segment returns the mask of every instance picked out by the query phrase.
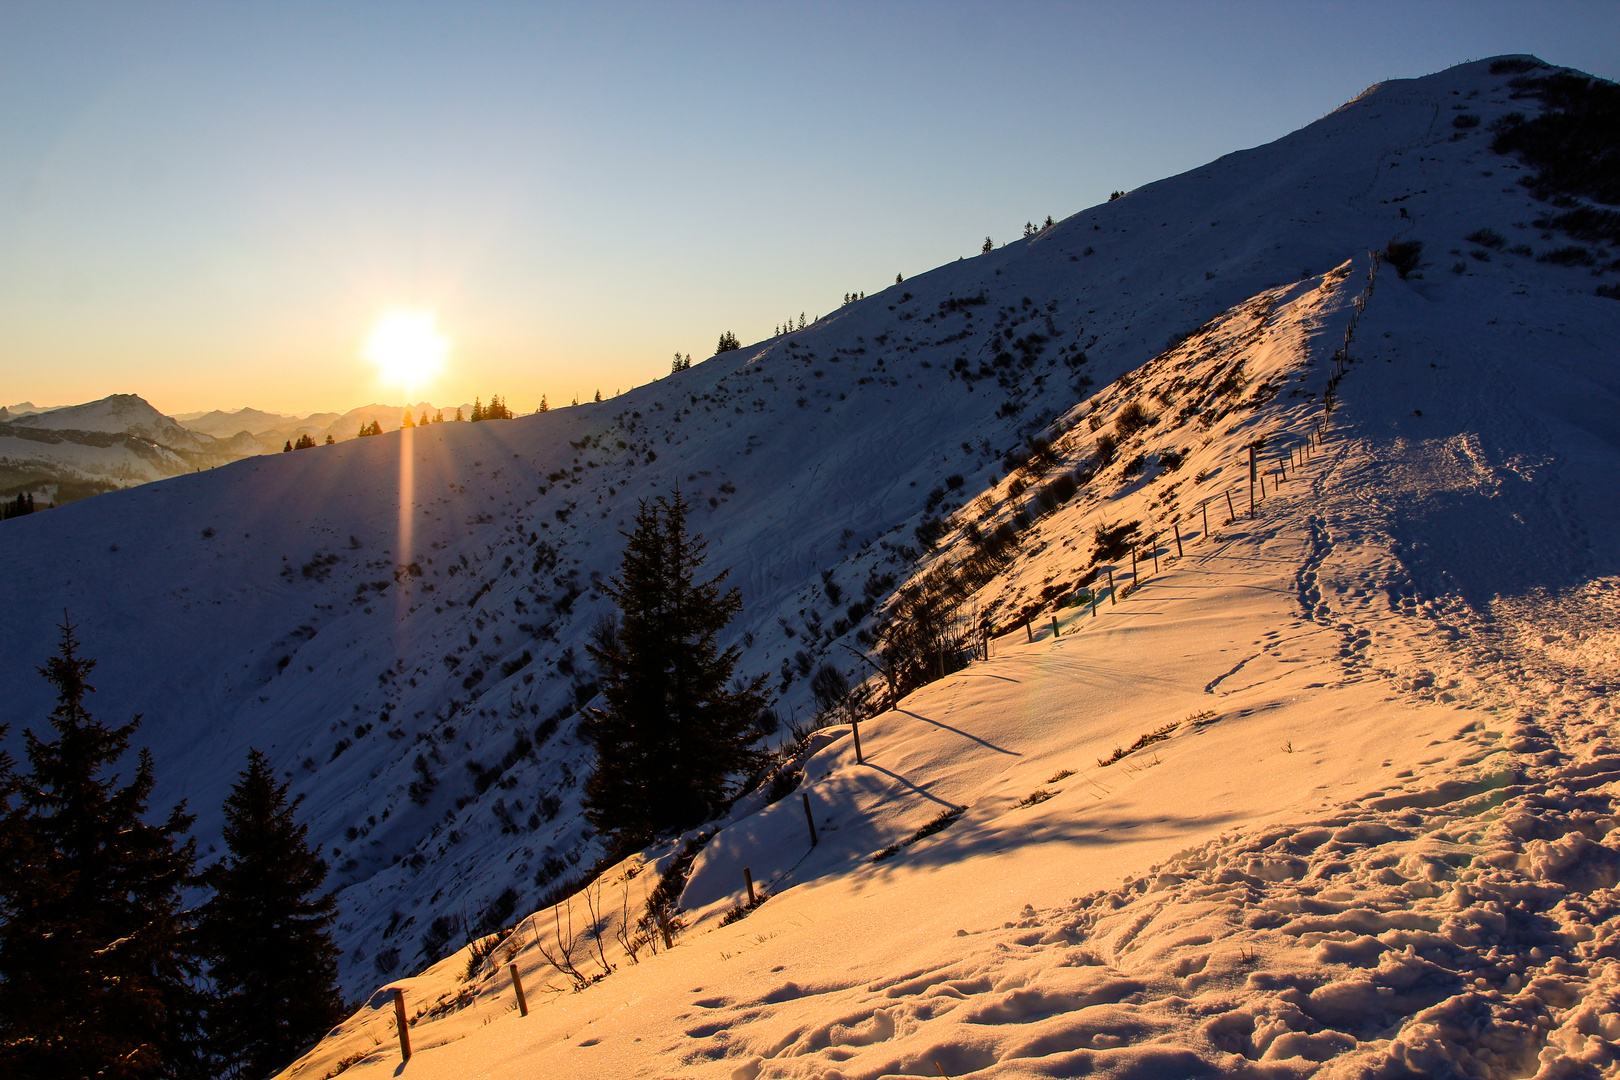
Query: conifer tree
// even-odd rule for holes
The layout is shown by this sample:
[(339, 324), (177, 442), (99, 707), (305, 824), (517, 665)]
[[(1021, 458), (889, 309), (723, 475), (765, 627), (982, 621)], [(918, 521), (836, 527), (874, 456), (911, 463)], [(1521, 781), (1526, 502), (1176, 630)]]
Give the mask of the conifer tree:
[(472, 410), (471, 417), (471, 422), (481, 422), (484, 418), (484, 411), (480, 398), (475, 398), (475, 402)]
[(289, 440), (285, 443), (283, 452), (291, 452), (293, 448), (291, 440)]
[(417, 426), (428, 426), (429, 420), (424, 409), (420, 415)]
[(599, 403), (603, 400), (602, 395), (600, 389), (596, 389), (594, 397), (594, 401)]
[(403, 416), (401, 428), (413, 428), (417, 425), (408, 409)]
[(551, 410), (547, 401), (546, 395), (542, 394), (542, 399), (537, 409), (537, 413), (545, 413)]
[(986, 253), (990, 253), (994, 248), (993, 242), (990, 236), (986, 236), (981, 250), (981, 254)]
[(433, 423), (440, 423), (444, 422), (444, 419), (442, 410), (437, 410), (433, 419)]
[(334, 445), (336, 441), (332, 434), (328, 433), (325, 437), (325, 445)]
[(152, 758), (143, 750), (127, 785), (115, 771), (140, 720), (112, 728), (94, 719), (83, 705), (94, 661), (79, 657), (71, 624), (64, 622), (59, 650), (40, 671), (57, 689), (58, 701), (49, 718), (52, 738), (24, 735), (30, 770), (21, 780), (19, 806), (7, 808), (8, 826), (0, 902), (0, 1075), (19, 1080), (91, 1076), (122, 1080), (203, 1075), (199, 1029), (201, 998), (192, 984), (198, 969), (189, 939), (190, 915), (181, 908), (180, 889), (191, 881), (195, 842), (183, 837), (193, 818), (177, 805), (160, 826), (143, 820), (154, 781)]
[(764, 711), (763, 676), (746, 685), (732, 682), (740, 651), (735, 645), (720, 651), (715, 639), (742, 607), (738, 589), (721, 590), (727, 570), (701, 584), (694, 578), (704, 563), (705, 541), (686, 531), (688, 504), (677, 489), (668, 500), (641, 501), (624, 551), (620, 571), (602, 590), (620, 606), (621, 618), (615, 632), (598, 633), (587, 647), (601, 674), (601, 707), (588, 710), (581, 728), (597, 749), (598, 763), (585, 788), (586, 817), (599, 830), (610, 835), (618, 852), (633, 850), (660, 832), (687, 828), (708, 819), (725, 804), (730, 779), (757, 764), (758, 721)]
[(343, 1004), (336, 984), (338, 952), (330, 933), (336, 906), (332, 893), (319, 893), (328, 871), (327, 863), (307, 844), (307, 828), (293, 819), (300, 799), (288, 800), (288, 784), (277, 782), (267, 755), (250, 748), (246, 767), (224, 803), (224, 838), (229, 853), (200, 875), (215, 894), (201, 909), (198, 935), (217, 993), (209, 1015), (210, 1041), (224, 1076), (265, 1077), (285, 1067), (343, 1017)]

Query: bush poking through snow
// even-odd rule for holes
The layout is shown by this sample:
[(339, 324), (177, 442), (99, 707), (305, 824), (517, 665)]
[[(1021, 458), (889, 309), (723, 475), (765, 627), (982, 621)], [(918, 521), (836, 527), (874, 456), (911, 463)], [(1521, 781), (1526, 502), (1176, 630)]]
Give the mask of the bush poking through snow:
[(1111, 757), (1097, 760), (1099, 767), (1106, 767), (1145, 747), (1167, 739), (1177, 728), (1181, 726), (1181, 722), (1173, 722), (1142, 736), (1128, 748), (1117, 748)]
[(914, 832), (910, 837), (886, 848), (874, 855), (871, 861), (875, 863), (884, 861), (899, 853), (903, 849), (912, 845), (951, 826), (966, 813), (967, 807), (963, 805), (944, 811)]
[(1014, 805), (1018, 809), (1029, 807), (1051, 799), (1058, 793), (1044, 788), (1038, 789)]
[(1399, 241), (1392, 239), (1381, 254), (1382, 259), (1393, 267), (1402, 279), (1406, 279), (1420, 264), (1424, 244), (1419, 240)]
[(720, 926), (726, 926), (741, 920), (764, 903), (770, 898), (770, 894), (761, 887), (756, 884), (754, 898), (746, 903), (735, 906), (727, 911), (721, 920)]
[(1154, 417), (1138, 402), (1133, 401), (1125, 405), (1120, 411), (1115, 420), (1115, 430), (1119, 439), (1124, 441), (1153, 423)]
[(1101, 524), (1095, 527), (1093, 536), (1095, 547), (1092, 562), (1113, 562), (1122, 558), (1130, 551), (1130, 539), (1137, 531), (1140, 525), (1139, 520), (1112, 526)]
[(1114, 460), (1117, 450), (1117, 440), (1112, 434), (1104, 433), (1098, 436), (1096, 444), (1096, 456), (1097, 468), (1104, 468)]

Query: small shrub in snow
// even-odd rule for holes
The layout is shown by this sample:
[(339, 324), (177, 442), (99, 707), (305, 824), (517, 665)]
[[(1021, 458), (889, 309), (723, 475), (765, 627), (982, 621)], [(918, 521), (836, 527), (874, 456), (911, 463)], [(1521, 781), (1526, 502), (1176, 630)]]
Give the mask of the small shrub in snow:
[(957, 806), (943, 812), (913, 833), (910, 837), (886, 848), (874, 855), (871, 861), (875, 863), (884, 861), (899, 853), (899, 851), (949, 827), (958, 821), (966, 812), (967, 806)]
[(1095, 527), (1093, 536), (1095, 547), (1093, 562), (1111, 562), (1123, 558), (1130, 550), (1130, 539), (1138, 530), (1140, 522), (1134, 521), (1113, 526), (1101, 524)]
[(1123, 441), (1150, 425), (1154, 419), (1140, 403), (1133, 401), (1124, 406), (1116, 417), (1114, 426), (1118, 438)]
[(1419, 267), (1424, 244), (1419, 240), (1401, 241), (1392, 239), (1381, 254), (1382, 258), (1395, 269), (1401, 278), (1405, 279)]
[(1105, 467), (1114, 460), (1117, 450), (1117, 440), (1112, 434), (1104, 433), (1098, 436), (1096, 446), (1096, 458), (1098, 468)]
[(1128, 748), (1118, 748), (1110, 758), (1097, 760), (1099, 767), (1105, 767), (1114, 763), (1129, 755), (1154, 743), (1168, 739), (1173, 732), (1180, 726), (1181, 722), (1173, 722), (1142, 736)]
[(1506, 245), (1506, 240), (1502, 235), (1489, 228), (1485, 227), (1468, 234), (1464, 239), (1471, 243), (1494, 250), (1502, 250)]

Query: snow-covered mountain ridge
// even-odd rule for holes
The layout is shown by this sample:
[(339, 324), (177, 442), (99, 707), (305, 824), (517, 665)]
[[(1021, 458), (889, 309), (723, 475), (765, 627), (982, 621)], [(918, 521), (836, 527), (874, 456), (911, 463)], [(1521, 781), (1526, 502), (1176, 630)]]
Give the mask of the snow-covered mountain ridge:
[(202, 469), (213, 468), (259, 452), (251, 437), (218, 438), (186, 428), (135, 394), (116, 394), (94, 402), (18, 415), (0, 423), (0, 494), (35, 493), (42, 503), (58, 503)]
[[(929, 1052), (955, 1073), (1036, 1060), (982, 1026), (938, 1038), (900, 979), (921, 933), (1031, 920), (1031, 943), (1091, 950), (1123, 1000), (1161, 985), (1118, 969), (1125, 952), (1082, 943), (1096, 925), (1058, 912), (1089, 887), (1137, 904), (1120, 879), (1256, 820), (1332, 816), (1384, 774), (1420, 808), (1453, 814), (1424, 791), (1465, 792), (1493, 747), (1598, 760), (1565, 740), (1561, 726), (1594, 715), (1592, 682), (1565, 683), (1546, 710), (1549, 671), (1612, 664), (1612, 645), (1538, 622), (1538, 589), (1602, 626), (1615, 560), (1612, 339), (1620, 306), (1593, 293), (1585, 270), (1498, 253), (1400, 279), (1384, 267), (1361, 322), (1331, 435), (1251, 528), (1218, 511), (1254, 438), (1303, 454), (1370, 259), (1393, 235), (1424, 239), (1429, 260), (1484, 226), (1506, 233), (1541, 211), (1527, 199), (1482, 131), (1444, 121), (1454, 102), (1488, 122), (1525, 106), (1486, 62), (1379, 87), (1304, 131), (1083, 212), (1030, 239), (911, 279), (793, 334), (725, 355), (609, 402), (493, 424), (446, 425), (234, 465), (11, 523), (0, 545), (20, 587), (41, 601), (0, 628), (14, 689), (3, 719), (34, 723), (49, 707), (27, 670), (48, 649), (50, 612), (69, 607), (99, 668), (97, 710), (144, 711), (166, 798), (190, 796), (205, 848), (246, 745), (266, 747), (306, 795), (313, 835), (340, 863), (347, 987), (356, 993), (430, 958), (435, 917), (506, 925), (596, 851), (577, 821), (577, 780), (590, 766), (568, 714), (590, 690), (577, 643), (606, 606), (590, 583), (616, 567), (619, 529), (638, 498), (683, 485), (713, 558), (744, 590), (745, 667), (774, 672), (784, 715), (807, 711), (806, 673), (824, 660), (855, 667), (842, 645), (918, 567), (919, 525), (963, 558), (968, 513), (983, 531), (1024, 505), (1000, 456), (1036, 433), (1057, 435), (1063, 470), (1091, 469), (1082, 493), (1022, 529), (1015, 562), (979, 589), (994, 618), (1041, 610), (1099, 567), (1135, 584), (1119, 558), (1093, 564), (1094, 527), (1136, 520), (1168, 558), (1167, 524), (1193, 545), (1182, 563), (1090, 619), (1096, 629), (1008, 648), (865, 725), (876, 769), (861, 769), (842, 739), (808, 761), (804, 782), (838, 827), (810, 864), (785, 840), (792, 800), (737, 820), (700, 856), (683, 901), (694, 921), (678, 948), (531, 1018), (524, 1054), (556, 1052), (585, 1074), (833, 1075), (927, 1070)], [(840, 978), (802, 949), (796, 994), (714, 967), (731, 1042), (680, 1031), (676, 1005), (638, 1010), (667, 1046), (608, 1046), (576, 1035), (605, 1001), (705, 982), (715, 949), (688, 949), (736, 900), (739, 859), (780, 894), (728, 934), (737, 945), (883, 892), (896, 942), (838, 955)], [(1056, 778), (1171, 722), (1186, 722), (1101, 822)], [(1125, 1070), (1140, 1039), (1193, 1031), (1161, 993), (1156, 1021), (1117, 1019), (1044, 1056), (1084, 1053)], [(924, 859), (927, 875), (859, 868), (936, 813), (930, 797), (971, 807), (961, 824), (899, 857)], [(1133, 401), (1157, 417), (1103, 466), (1092, 442)], [(962, 957), (958, 996), (1016, 990), (982, 974), (985, 949), (1014, 946), (1011, 930)], [(1378, 1039), (1335, 1027), (1336, 1037), (1284, 1042), (1296, 1067)], [(1106, 999), (1077, 984), (1027, 1016), (1073, 1019)], [(1263, 1056), (1287, 1028), (1277, 1005), (1267, 1038), (1206, 1052)], [(497, 1013), (461, 1010), (445, 1018), (447, 1039)], [(1031, 883), (1016, 905), (1002, 884), (1011, 868)], [(473, 988), (495, 1009), (501, 986), (486, 978)], [(1086, 780), (1113, 786), (1129, 757)], [(1507, 701), (1535, 702), (1542, 714), (1519, 721)], [(1273, 763), (1245, 778), (1244, 755)], [(910, 1011), (861, 1006), (873, 994)]]

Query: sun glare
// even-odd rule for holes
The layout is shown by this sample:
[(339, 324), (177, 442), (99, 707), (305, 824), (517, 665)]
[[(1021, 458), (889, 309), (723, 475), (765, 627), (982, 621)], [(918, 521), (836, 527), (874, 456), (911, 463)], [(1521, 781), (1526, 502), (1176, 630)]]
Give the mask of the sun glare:
[(442, 368), (452, 343), (438, 331), (434, 312), (398, 310), (383, 313), (366, 340), (363, 355), (377, 366), (381, 379), (409, 391), (423, 388)]

